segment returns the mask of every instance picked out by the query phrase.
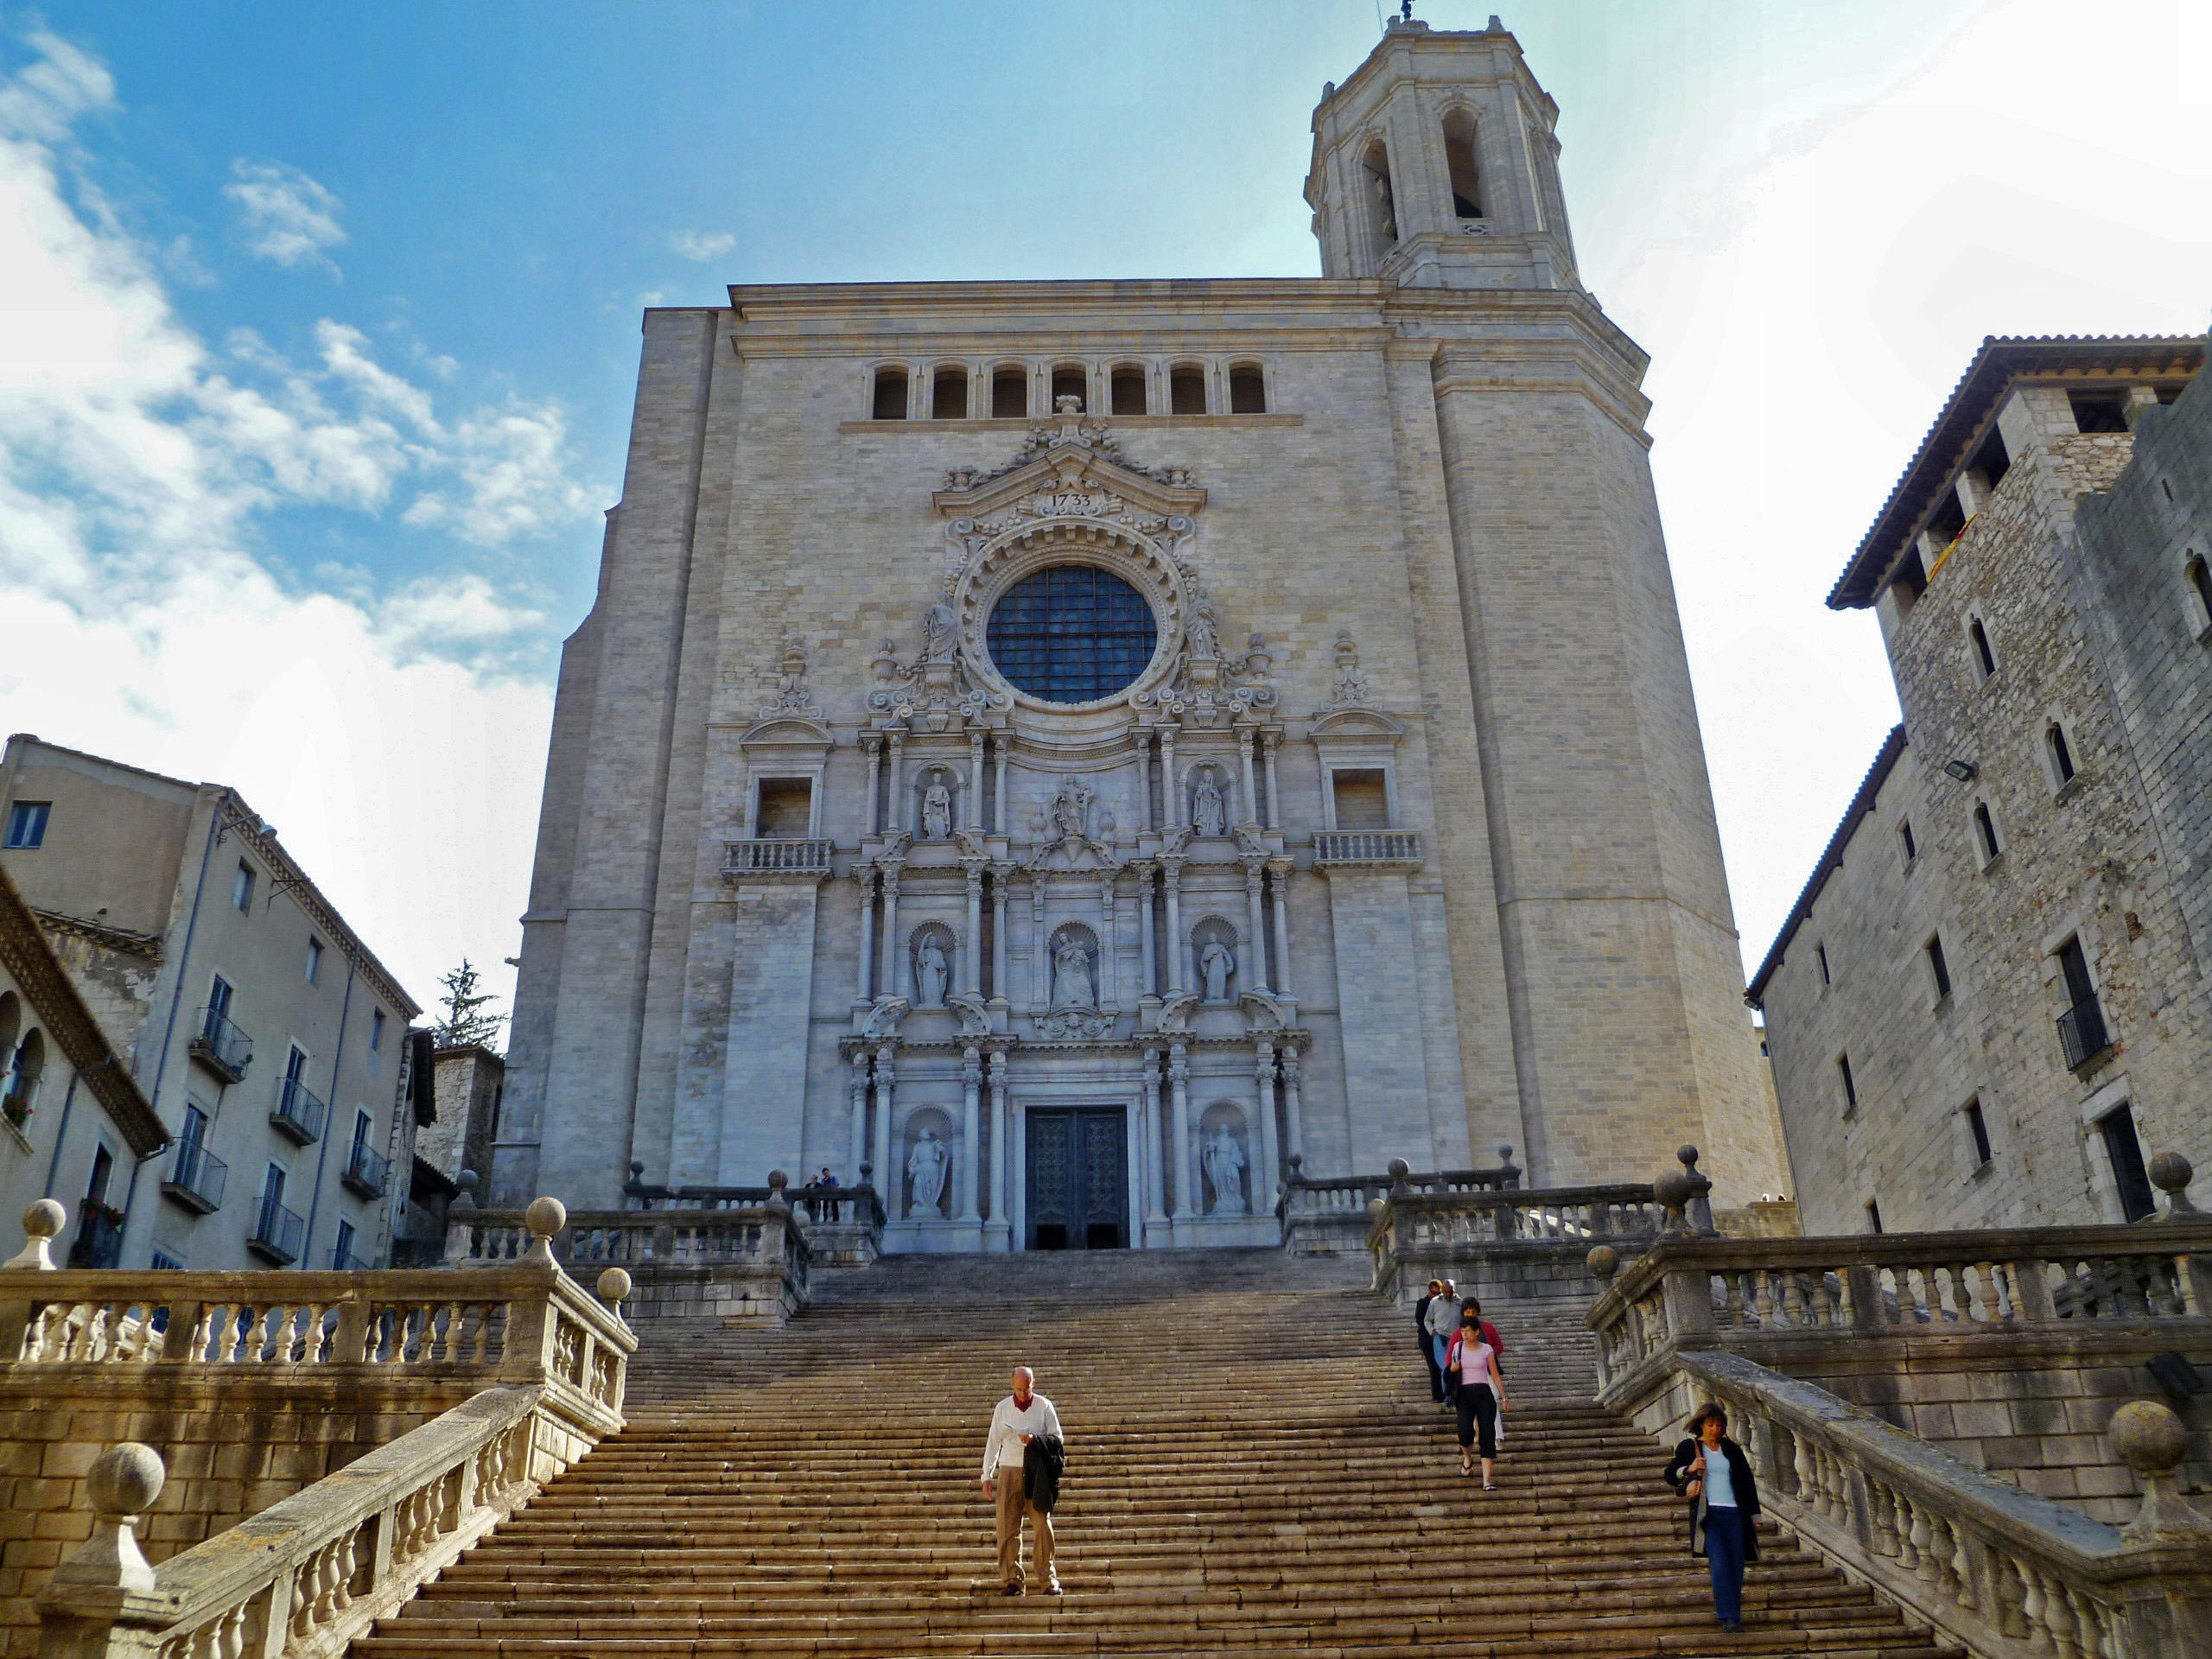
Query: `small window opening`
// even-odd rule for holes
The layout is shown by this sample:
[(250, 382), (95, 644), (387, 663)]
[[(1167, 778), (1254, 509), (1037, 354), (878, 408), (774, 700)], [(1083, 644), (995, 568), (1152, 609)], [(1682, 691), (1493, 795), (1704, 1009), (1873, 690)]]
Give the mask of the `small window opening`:
[(967, 418), (969, 409), (969, 379), (964, 369), (940, 369), (933, 378), (931, 417), (942, 420)]
[(1932, 935), (1926, 943), (1924, 950), (1936, 988), (1937, 1001), (1948, 999), (1952, 993), (1952, 982), (1943, 947), (1939, 935)]
[(811, 780), (807, 779), (773, 779), (761, 780), (759, 785), (755, 835), (759, 839), (796, 839), (808, 836), (811, 822)]
[(372, 1010), (369, 1047), (372, 1052), (380, 1052), (387, 1021), (385, 1011), (379, 1008)]
[(1331, 773), (1336, 827), (1341, 830), (1379, 830), (1389, 828), (1386, 779), (1381, 770), (1336, 770)]
[(1910, 820), (1901, 820), (1899, 826), (1899, 836), (1905, 861), (1909, 864), (1914, 861), (1917, 855), (1916, 843)]
[(1890, 587), (1900, 594), (1907, 608), (1925, 592), (1927, 585), (1926, 569), (1917, 548), (1908, 548), (1902, 556), (1891, 578)]
[(2086, 955), (2077, 936), (2068, 938), (2059, 948), (2056, 956), (2069, 1005), (2079, 1006), (2092, 1001), (2095, 995), (2094, 982), (2087, 966)]
[(1018, 419), (1026, 417), (1028, 412), (1028, 378), (1025, 371), (1018, 368), (1002, 368), (995, 372), (992, 382), (992, 416), (1000, 419)]
[(1258, 365), (1234, 365), (1230, 371), (1230, 405), (1231, 414), (1264, 414), (1267, 409), (1263, 373)]
[(2189, 582), (2199, 608), (2195, 632), (2201, 634), (2212, 626), (2212, 571), (2208, 571), (2206, 561), (2191, 552), (2185, 568)]
[(2125, 1103), (2098, 1121), (2098, 1128), (2111, 1165), (2125, 1221), (2131, 1224), (2149, 1219), (2156, 1213), (2156, 1205), (2130, 1105)]
[(1879, 1236), (1884, 1230), (1878, 1201), (1869, 1199), (1865, 1205), (1868, 1232)]
[(1945, 488), (1930, 515), (1926, 527), (1933, 544), (1939, 549), (1948, 547), (1965, 528), (1966, 515), (1955, 488)]
[(1054, 411), (1058, 413), (1061, 398), (1071, 397), (1077, 400), (1075, 407), (1079, 413), (1087, 410), (1087, 375), (1080, 367), (1063, 366), (1054, 370), (1052, 376), (1052, 400)]
[(2076, 769), (2063, 728), (2054, 721), (2046, 728), (2046, 741), (2054, 775), (2059, 787), (2063, 788), (2075, 779)]
[(16, 802), (10, 810), (5, 845), (11, 849), (35, 849), (41, 847), (50, 813), (50, 802)]
[(2171, 504), (2174, 499), (2170, 481), (2162, 478), (2160, 481), (2165, 499)]
[(1992, 1162), (1993, 1150), (1981, 1104), (1976, 1096), (1967, 1101), (1963, 1110), (1975, 1156), (1975, 1166), (1980, 1169)]
[(908, 378), (905, 370), (897, 368), (886, 368), (878, 370), (874, 382), (872, 416), (875, 420), (902, 420), (906, 417), (908, 400)]
[(2010, 469), (2011, 461), (2000, 429), (1993, 425), (1984, 440), (1977, 448), (1968, 464), (1970, 468), (1983, 474), (1988, 491), (1993, 493)]
[(1141, 416), (1147, 414), (1147, 390), (1145, 372), (1140, 367), (1125, 365), (1114, 369), (1110, 381), (1110, 405), (1113, 415)]
[(309, 984), (317, 983), (324, 948), (321, 941), (311, 937), (308, 939), (303, 976)]
[(1997, 666), (1990, 640), (1982, 620), (1976, 618), (1969, 621), (1968, 631), (1974, 662), (1980, 679), (1986, 681), (1995, 674)]
[(1191, 415), (1202, 416), (1207, 413), (1205, 381), (1203, 371), (1192, 365), (1172, 369), (1170, 378), (1170, 413), (1179, 416)]
[(1857, 1099), (1854, 1077), (1847, 1055), (1840, 1055), (1836, 1062), (1847, 1111), (1856, 1108)]
[(2001, 849), (1992, 816), (1986, 804), (1978, 803), (1974, 809), (1973, 820), (1984, 864), (1998, 857)]
[(2078, 430), (2085, 434), (2115, 434), (2127, 431), (2126, 394), (2119, 392), (2089, 392), (2077, 391), (2068, 394)]
[(1446, 119), (1444, 128), (1445, 151), (1455, 215), (1462, 219), (1478, 219), (1484, 216), (1475, 144), (1475, 128), (1471, 118), (1461, 111)]
[(1397, 243), (1401, 237), (1387, 153), (1382, 143), (1372, 144), (1363, 159), (1361, 178), (1370, 202), (1375, 247), (1377, 255), (1387, 254)]
[(1824, 943), (1818, 943), (1815, 946), (1816, 957), (1821, 982), (1824, 986), (1833, 984), (1830, 964)]
[(231, 899), (232, 906), (243, 913), (250, 912), (256, 884), (256, 873), (251, 865), (241, 860), (234, 874)]

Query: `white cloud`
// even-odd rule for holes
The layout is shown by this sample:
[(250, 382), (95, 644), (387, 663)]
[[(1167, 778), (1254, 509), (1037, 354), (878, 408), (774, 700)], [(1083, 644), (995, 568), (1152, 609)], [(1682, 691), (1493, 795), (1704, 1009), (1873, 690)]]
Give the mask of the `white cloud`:
[(736, 245), (735, 236), (728, 232), (702, 232), (692, 229), (674, 233), (670, 239), (672, 250), (683, 258), (703, 263), (729, 253)]
[(0, 611), (11, 625), (0, 664), (0, 723), (137, 764), (240, 787), (418, 998), (464, 952), (484, 963), (514, 953), (550, 712), (550, 689), (511, 669), (541, 658), (548, 617), (531, 594), (504, 591), (482, 572), (458, 569), (383, 590), (361, 570), (319, 570), (305, 589), (256, 556), (263, 516), (272, 509), (317, 505), (428, 518), (487, 546), (588, 518), (600, 498), (567, 478), (561, 411), (518, 400), (447, 417), (424, 389), (378, 361), (361, 331), (332, 320), (315, 330), (312, 357), (296, 360), (243, 328), (213, 351), (178, 319), (161, 283), (169, 254), (137, 243), (99, 211), (79, 178), (68, 122), (113, 102), (105, 70), (59, 41), (39, 40), (35, 62), (0, 81), (0, 261), (9, 302), (0, 308)]
[(348, 239), (337, 218), (343, 207), (336, 195), (303, 171), (289, 164), (238, 159), (232, 163), (232, 180), (223, 194), (238, 207), (248, 248), (255, 255), (290, 269), (319, 264), (338, 276), (340, 270), (326, 251)]

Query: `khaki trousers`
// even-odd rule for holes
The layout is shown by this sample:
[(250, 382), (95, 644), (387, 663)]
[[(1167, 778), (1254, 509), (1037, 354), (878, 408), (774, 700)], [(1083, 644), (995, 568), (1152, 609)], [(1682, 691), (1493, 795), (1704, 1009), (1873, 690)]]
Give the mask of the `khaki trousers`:
[(1035, 1509), (1024, 1495), (1024, 1471), (1020, 1463), (1001, 1466), (995, 1474), (995, 1507), (999, 1578), (1002, 1585), (1020, 1586), (1025, 1582), (1021, 1556), (1021, 1524), (1025, 1515), (1030, 1519), (1034, 1535), (1033, 1553), (1035, 1570), (1047, 1585), (1058, 1584), (1054, 1559), (1054, 1536), (1051, 1515)]

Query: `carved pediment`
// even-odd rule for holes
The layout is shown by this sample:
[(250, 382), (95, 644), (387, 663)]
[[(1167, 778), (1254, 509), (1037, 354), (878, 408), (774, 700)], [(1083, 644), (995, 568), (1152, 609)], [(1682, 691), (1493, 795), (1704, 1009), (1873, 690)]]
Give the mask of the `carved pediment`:
[(1009, 467), (990, 475), (963, 468), (950, 475), (947, 487), (933, 495), (933, 502), (943, 515), (980, 521), (1008, 515), (993, 529), (1002, 530), (1019, 518), (1166, 519), (1193, 515), (1206, 503), (1206, 491), (1190, 484), (1187, 468), (1142, 469), (1123, 457), (1104, 423), (1071, 415), (1032, 429), (1027, 444)]
[(763, 720), (747, 729), (740, 740), (745, 748), (810, 748), (826, 749), (834, 746), (835, 739), (828, 727), (810, 718), (785, 715)]

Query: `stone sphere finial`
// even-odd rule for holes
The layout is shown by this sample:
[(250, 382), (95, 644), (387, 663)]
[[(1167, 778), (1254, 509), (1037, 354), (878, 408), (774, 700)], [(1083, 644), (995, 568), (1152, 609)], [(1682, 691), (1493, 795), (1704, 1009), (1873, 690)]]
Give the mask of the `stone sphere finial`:
[(858, 1165), (858, 1173), (862, 1185), (871, 1184), (874, 1172), (872, 1162), (864, 1160)]
[(549, 1196), (542, 1196), (531, 1202), (524, 1213), (525, 1223), (536, 1241), (528, 1253), (530, 1259), (552, 1261), (551, 1242), (568, 1223), (565, 1205)]
[(1380, 1197), (1369, 1200), (1367, 1209), (1371, 1221), (1379, 1220), (1386, 1212), (1388, 1209), (1387, 1200)]
[(787, 1173), (779, 1168), (769, 1171), (766, 1184), (772, 1192), (780, 1192), (790, 1185)]
[(114, 1446), (94, 1459), (86, 1474), (86, 1492), (97, 1513), (104, 1517), (134, 1518), (152, 1509), (166, 1483), (166, 1468), (157, 1451), (140, 1442), (123, 1442)]
[(1694, 1172), (1700, 1155), (1699, 1148), (1693, 1145), (1686, 1144), (1677, 1149), (1676, 1158), (1688, 1170)]
[(1665, 1209), (1666, 1217), (1663, 1230), (1676, 1231), (1684, 1230), (1688, 1225), (1685, 1212), (1694, 1190), (1689, 1176), (1681, 1171), (1669, 1171), (1661, 1175), (1653, 1182), (1655, 1199)]
[(2141, 1509), (2122, 1534), (2133, 1542), (2180, 1535), (2201, 1547), (2212, 1540), (2212, 1522), (2182, 1495), (2177, 1471), (2187, 1449), (2188, 1432), (2177, 1414), (2162, 1402), (2136, 1400), (2120, 1407), (2107, 1422), (2107, 1435), (2117, 1453), (2142, 1482), (2143, 1492)]
[(480, 1185), (480, 1177), (474, 1169), (464, 1167), (459, 1171), (455, 1178), (455, 1184), (459, 1191), (448, 1206), (448, 1210), (458, 1209), (465, 1210), (476, 1208), (476, 1193)]
[(596, 1281), (597, 1293), (602, 1300), (620, 1311), (620, 1305), (630, 1294), (632, 1288), (632, 1277), (626, 1269), (619, 1267), (610, 1267), (601, 1273)]
[(2158, 1154), (2149, 1161), (2148, 1173), (2152, 1182), (2167, 1195), (2169, 1217), (2193, 1216), (2201, 1212), (2187, 1196), (2187, 1189), (2193, 1177), (2193, 1167), (2190, 1160), (2181, 1154), (2169, 1151)]
[(646, 1166), (642, 1160), (633, 1160), (629, 1166), (629, 1172), (633, 1179), (641, 1179)]
[(1294, 1179), (1302, 1179), (1301, 1173), (1304, 1160), (1301, 1153), (1293, 1153), (1288, 1155), (1287, 1163)]
[(1611, 1245), (1599, 1244), (1592, 1248), (1586, 1255), (1586, 1265), (1592, 1274), (1602, 1281), (1610, 1281), (1617, 1273), (1619, 1263), (1618, 1253)]
[(5, 1262), (4, 1267), (50, 1271), (55, 1265), (49, 1252), (49, 1242), (61, 1232), (67, 1220), (65, 1206), (53, 1199), (41, 1199), (31, 1204), (23, 1213), (22, 1223), (27, 1237), (22, 1251)]
[(1394, 1183), (1402, 1182), (1411, 1174), (1410, 1164), (1402, 1157), (1393, 1157), (1387, 1164), (1386, 1172)]

